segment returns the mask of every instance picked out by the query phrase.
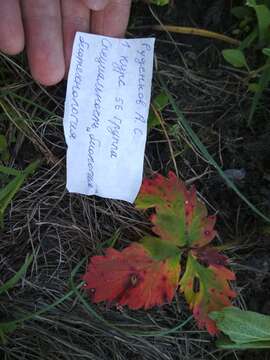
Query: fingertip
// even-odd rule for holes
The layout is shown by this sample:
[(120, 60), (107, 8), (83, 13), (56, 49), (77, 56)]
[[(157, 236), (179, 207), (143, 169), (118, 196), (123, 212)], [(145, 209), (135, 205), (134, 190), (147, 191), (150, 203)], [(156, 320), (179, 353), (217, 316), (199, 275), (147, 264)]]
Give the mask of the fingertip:
[(48, 87), (56, 85), (61, 82), (64, 78), (64, 74), (57, 75), (59, 76), (52, 77), (48, 77), (36, 76), (36, 77), (33, 75), (34, 80), (42, 85), (46, 87)]
[(29, 42), (28, 44), (27, 51), (30, 69), (33, 77), (36, 81), (45, 86), (50, 86), (55, 85), (61, 81), (64, 77), (65, 73), (65, 64), (63, 52), (60, 47), (61, 43), (59, 43), (59, 47), (54, 48), (51, 43), (44, 43), (42, 47), (37, 41), (33, 41), (33, 46), (29, 46)]
[(21, 13), (18, 0), (0, 1), (0, 12), (1, 16), (0, 27), (0, 50), (9, 55), (15, 55), (21, 52), (24, 48), (24, 31), (22, 22)]
[(58, 68), (52, 69), (51, 70), (47, 68), (46, 69), (31, 67), (31, 72), (34, 79), (37, 82), (44, 86), (52, 86), (57, 84), (63, 80), (65, 75), (65, 67), (63, 63), (63, 66)]
[(65, 64), (63, 46), (63, 42), (61, 22), (61, 13), (60, 2), (53, 0), (28, 0), (22, 2), (22, 6), (24, 18), (24, 23), (26, 39), (26, 48), (31, 72), (34, 79), (41, 84), (45, 86), (51, 86), (56, 84), (63, 79), (65, 72)]
[(22, 52), (24, 49), (25, 43), (24, 38), (25, 37), (20, 35), (15, 38), (14, 36), (12, 42), (3, 40), (1, 41), (0, 42), (0, 50), (4, 53), (11, 56), (16, 55)]
[[(36, 46), (32, 48), (28, 46), (28, 57), (31, 73), (35, 81), (45, 86), (51, 86), (55, 85), (61, 81), (64, 77), (65, 73), (65, 64), (64, 57), (61, 51), (58, 53), (52, 48), (47, 44), (42, 47)], [(51, 56), (53, 52), (54, 56)]]

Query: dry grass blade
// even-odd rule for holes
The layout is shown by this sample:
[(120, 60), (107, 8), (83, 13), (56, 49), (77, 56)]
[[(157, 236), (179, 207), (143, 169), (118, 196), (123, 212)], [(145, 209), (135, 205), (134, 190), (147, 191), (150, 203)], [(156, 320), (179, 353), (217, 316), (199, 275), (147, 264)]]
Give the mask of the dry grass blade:
[(165, 25), (161, 24), (163, 25), (142, 26), (141, 29), (151, 29), (157, 31), (166, 31), (166, 32), (196, 36), (219, 40), (228, 43), (232, 45), (239, 46), (241, 42), (237, 40), (228, 36), (211, 31), (203, 29), (190, 27), (177, 26), (169, 25)]

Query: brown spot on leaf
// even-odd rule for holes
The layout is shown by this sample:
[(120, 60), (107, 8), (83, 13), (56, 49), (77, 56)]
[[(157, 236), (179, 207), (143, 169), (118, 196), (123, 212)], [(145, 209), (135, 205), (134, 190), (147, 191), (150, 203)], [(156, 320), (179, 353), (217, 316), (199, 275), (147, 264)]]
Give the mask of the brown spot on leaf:
[(132, 274), (130, 277), (130, 283), (132, 286), (133, 287), (134, 287), (138, 284), (139, 278), (137, 275), (138, 274)]
[(200, 290), (200, 281), (198, 277), (194, 277), (193, 284), (193, 291), (195, 294), (199, 292)]

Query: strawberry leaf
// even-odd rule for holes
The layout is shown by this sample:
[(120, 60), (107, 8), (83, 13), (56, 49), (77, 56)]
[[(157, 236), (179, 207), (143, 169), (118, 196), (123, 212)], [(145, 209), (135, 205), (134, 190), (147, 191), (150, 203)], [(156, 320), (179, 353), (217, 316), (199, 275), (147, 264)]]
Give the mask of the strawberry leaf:
[[(132, 309), (149, 308), (171, 302), (178, 287), (183, 292), (188, 303), (200, 328), (206, 327), (210, 334), (217, 334), (217, 328), (214, 321), (208, 316), (209, 312), (221, 310), (225, 307), (231, 306), (231, 301), (236, 295), (230, 287), (229, 281), (235, 279), (234, 273), (227, 269), (227, 257), (221, 254), (209, 244), (217, 234), (214, 229), (215, 217), (207, 216), (207, 210), (204, 204), (197, 198), (195, 188), (187, 189), (182, 181), (171, 172), (167, 179), (159, 174), (153, 179), (144, 180), (140, 193), (136, 201), (137, 208), (142, 209), (154, 208), (154, 212), (150, 219), (153, 225), (152, 230), (156, 236), (146, 236), (141, 239), (140, 244), (134, 243), (120, 252), (111, 248), (106, 250), (105, 256), (92, 256), (87, 272), (84, 276), (85, 284), (85, 289), (89, 290), (93, 302), (98, 303), (102, 301), (128, 306)], [(183, 275), (180, 279), (180, 261)]]
[[(196, 250), (191, 252), (188, 257), (185, 272), (180, 282), (180, 290), (184, 293), (186, 300), (193, 311), (193, 315), (197, 321), (199, 329), (206, 327), (209, 333), (213, 335), (218, 333), (218, 331), (214, 321), (208, 316), (209, 312), (219, 310), (231, 305), (230, 299), (236, 296), (235, 292), (230, 287), (228, 280), (235, 280), (235, 274), (223, 266), (227, 261), (226, 257), (217, 253), (212, 247), (210, 251), (204, 250), (204, 254), (202, 257), (207, 267), (200, 264), (199, 254)], [(213, 260), (211, 260), (211, 256), (214, 256)]]
[(151, 216), (151, 221), (154, 225), (152, 229), (155, 234), (160, 236), (164, 241), (168, 241), (180, 247), (192, 246), (193, 247), (207, 245), (216, 235), (216, 231), (213, 229), (215, 224), (215, 217), (207, 217), (207, 211), (205, 205), (197, 199), (195, 187), (188, 191), (183, 182), (170, 171), (168, 179), (158, 174), (154, 179), (146, 179), (143, 183), (140, 193), (136, 201), (137, 208), (142, 209), (146, 209), (154, 207), (156, 212)]
[(97, 303), (104, 301), (121, 305), (126, 305), (132, 309), (137, 309), (141, 308), (148, 309), (154, 306), (172, 302), (178, 283), (180, 268), (178, 257), (175, 256), (167, 260), (159, 261), (153, 259), (148, 252), (142, 245), (134, 243), (120, 252), (111, 248), (107, 249), (105, 256), (95, 256), (91, 258), (87, 273), (82, 278), (86, 282), (85, 289), (89, 289), (93, 303)]

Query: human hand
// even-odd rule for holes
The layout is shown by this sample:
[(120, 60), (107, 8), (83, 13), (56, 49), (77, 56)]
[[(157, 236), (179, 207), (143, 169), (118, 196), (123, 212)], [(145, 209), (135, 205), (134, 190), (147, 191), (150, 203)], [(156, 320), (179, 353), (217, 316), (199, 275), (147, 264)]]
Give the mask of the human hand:
[(35, 80), (44, 85), (52, 85), (57, 83), (62, 80), (69, 67), (73, 41), (76, 31), (89, 32), (105, 35), (119, 37), (123, 36), (128, 22), (131, 2), (131, 0), (0, 0), (0, 50), (10, 55), (14, 55), (19, 53), (26, 47), (31, 72)]

